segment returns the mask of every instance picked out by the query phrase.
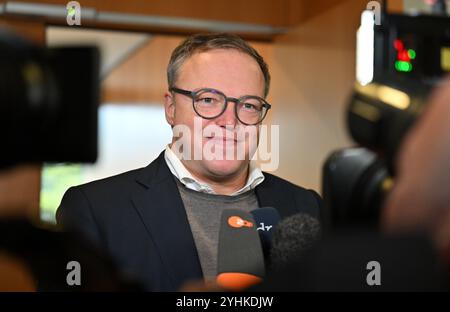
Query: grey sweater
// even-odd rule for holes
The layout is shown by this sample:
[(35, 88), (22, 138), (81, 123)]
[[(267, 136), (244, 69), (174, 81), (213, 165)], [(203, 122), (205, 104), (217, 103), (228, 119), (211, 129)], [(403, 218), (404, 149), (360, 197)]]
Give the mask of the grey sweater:
[(224, 209), (238, 209), (249, 212), (259, 207), (255, 191), (252, 190), (236, 196), (216, 195), (199, 192), (186, 188), (182, 183), (177, 180), (177, 184), (187, 215), (190, 226), (198, 253), (203, 273), (205, 279), (215, 279), (217, 272), (218, 242), (221, 216)]

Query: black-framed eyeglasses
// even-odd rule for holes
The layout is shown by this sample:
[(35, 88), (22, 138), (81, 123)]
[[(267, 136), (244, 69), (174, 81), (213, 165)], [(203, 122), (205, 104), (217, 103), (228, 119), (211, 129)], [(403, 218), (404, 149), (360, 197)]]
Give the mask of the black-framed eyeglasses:
[(213, 119), (218, 117), (224, 113), (230, 101), (235, 103), (235, 116), (243, 125), (256, 125), (262, 122), (271, 106), (271, 105), (262, 98), (251, 95), (246, 95), (239, 98), (228, 97), (220, 91), (210, 88), (204, 88), (194, 91), (190, 91), (177, 88), (171, 87), (169, 91), (185, 95), (191, 98), (193, 102), (193, 107), (196, 114), (205, 119)]

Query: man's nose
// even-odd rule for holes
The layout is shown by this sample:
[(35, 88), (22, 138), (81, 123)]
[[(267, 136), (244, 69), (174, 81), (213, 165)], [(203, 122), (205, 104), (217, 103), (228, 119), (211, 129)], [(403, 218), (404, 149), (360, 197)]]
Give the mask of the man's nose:
[(228, 101), (226, 109), (223, 113), (223, 114), (219, 116), (216, 120), (216, 124), (220, 126), (225, 126), (229, 125), (232, 126), (236, 126), (238, 122), (238, 121), (235, 114), (235, 107), (236, 103), (232, 101)]

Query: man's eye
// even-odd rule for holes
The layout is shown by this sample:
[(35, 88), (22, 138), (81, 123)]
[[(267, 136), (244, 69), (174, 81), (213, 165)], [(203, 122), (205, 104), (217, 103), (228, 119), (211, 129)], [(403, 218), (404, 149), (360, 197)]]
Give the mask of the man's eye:
[(258, 107), (250, 103), (244, 103), (243, 106), (244, 109), (250, 111), (255, 111), (259, 110)]
[(200, 98), (196, 101), (204, 104), (214, 104), (216, 101), (216, 99), (207, 97), (203, 98)]

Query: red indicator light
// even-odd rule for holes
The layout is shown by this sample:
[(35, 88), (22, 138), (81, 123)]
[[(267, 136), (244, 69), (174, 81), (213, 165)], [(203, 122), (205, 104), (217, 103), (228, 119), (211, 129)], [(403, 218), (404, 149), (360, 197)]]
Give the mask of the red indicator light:
[(398, 60), (403, 61), (409, 62), (411, 60), (407, 50), (401, 50), (403, 51), (399, 51), (397, 55)]
[(403, 50), (404, 49), (404, 45), (402, 41), (398, 39), (397, 38), (394, 42), (394, 48), (399, 51)]

